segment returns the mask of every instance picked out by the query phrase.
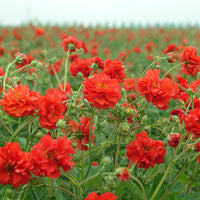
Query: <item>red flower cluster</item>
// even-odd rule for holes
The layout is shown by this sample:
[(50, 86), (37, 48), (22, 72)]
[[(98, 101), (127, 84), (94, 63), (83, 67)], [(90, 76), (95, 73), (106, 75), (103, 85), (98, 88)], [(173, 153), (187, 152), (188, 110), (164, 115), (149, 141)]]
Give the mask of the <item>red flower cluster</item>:
[(137, 167), (148, 169), (151, 165), (152, 168), (154, 168), (155, 164), (159, 164), (164, 163), (164, 159), (166, 151), (166, 149), (164, 149), (165, 145), (165, 143), (159, 140), (157, 141), (153, 139), (149, 138), (147, 132), (144, 131), (136, 135), (136, 139), (132, 142), (130, 142), (130, 145), (127, 145), (127, 151), (128, 159), (135, 163)]
[[(69, 124), (71, 125), (72, 129), (72, 131), (76, 134), (80, 129), (80, 131), (82, 135), (83, 136), (78, 136), (82, 138), (76, 139), (77, 145), (77, 149), (87, 151), (89, 147), (84, 144), (89, 144), (90, 128), (91, 122), (91, 118), (89, 117), (80, 117), (80, 120), (81, 124), (79, 124), (79, 123), (75, 121), (69, 120)], [(97, 138), (93, 135), (95, 134), (92, 134), (92, 140), (93, 144), (95, 144), (94, 142), (94, 138)], [(95, 128), (94, 124), (93, 123), (92, 132)]]
[(41, 142), (40, 142), (34, 146), (33, 145), (33, 149), (30, 153), (31, 161), (33, 164), (33, 174), (38, 176), (41, 177), (45, 176), (50, 177), (54, 179), (60, 177), (61, 173), (59, 168), (62, 167), (65, 172), (70, 170), (75, 164), (75, 162), (72, 162), (73, 157), (69, 155), (73, 154), (77, 153), (76, 152), (72, 145), (73, 141), (66, 138), (66, 136), (62, 137), (58, 137), (58, 139), (57, 140), (53, 139), (50, 135), (45, 135), (45, 136), (41, 138)]
[(90, 66), (92, 65), (93, 61), (94, 60), (89, 58), (85, 59), (78, 58), (74, 60), (71, 65), (69, 71), (70, 69), (71, 74), (76, 77), (79, 72), (81, 72), (82, 73), (84, 77), (89, 77), (89, 76), (93, 70)]
[(64, 49), (66, 53), (69, 49), (71, 53), (72, 52), (73, 52), (77, 49), (82, 49), (80, 48), (84, 49), (85, 53), (89, 52), (88, 51), (88, 49), (86, 45), (83, 41), (79, 41), (75, 36), (69, 36), (65, 38), (64, 37), (62, 44), (62, 45), (64, 48)]
[(150, 68), (147, 72), (145, 77), (143, 78), (138, 78), (137, 81), (138, 82), (137, 89), (141, 96), (144, 95), (145, 95), (148, 102), (152, 102), (152, 104), (157, 106), (159, 109), (164, 110), (168, 109), (170, 100), (174, 97), (175, 93), (174, 85), (172, 80), (168, 78), (161, 79), (159, 76), (161, 70), (157, 69), (151, 70)]
[(104, 74), (95, 74), (94, 77), (90, 78), (86, 78), (85, 82), (83, 83), (85, 86), (83, 93), (86, 94), (84, 98), (88, 100), (89, 102), (93, 104), (94, 107), (101, 109), (101, 108), (106, 109), (107, 109), (110, 107), (114, 107), (117, 102), (122, 98), (122, 96), (120, 92), (121, 88), (120, 84), (116, 79), (112, 79), (108, 76)]
[(103, 194), (100, 196), (95, 192), (93, 192), (89, 194), (87, 198), (83, 199), (86, 200), (117, 200), (118, 198), (118, 196), (116, 196), (112, 193), (111, 192), (107, 192)]
[(168, 45), (168, 47), (164, 50), (163, 51), (164, 54), (169, 54), (167, 53), (174, 52), (175, 53), (179, 51), (179, 48), (176, 44), (172, 43)]
[(104, 69), (103, 73), (104, 73), (109, 76), (113, 79), (117, 79), (119, 82), (120, 83), (124, 82), (124, 79), (127, 77), (125, 72), (125, 68), (123, 68), (123, 65), (121, 61), (116, 59), (115, 60), (107, 59), (104, 64)]
[(32, 116), (34, 115), (36, 110), (39, 109), (39, 100), (41, 96), (39, 92), (33, 91), (30, 90), (28, 85), (19, 85), (14, 88), (15, 89), (10, 89), (9, 92), (8, 92), (4, 94), (4, 98), (1, 100), (0, 101), (0, 105), (4, 108), (1, 110), (4, 110), (8, 115), (17, 117), (25, 117), (28, 115)]
[(195, 110), (190, 110), (189, 114), (184, 116), (184, 119), (183, 119), (185, 123), (186, 127), (186, 131), (187, 131), (193, 134), (194, 136), (199, 137), (200, 137), (200, 109), (193, 109)]
[(59, 119), (63, 119), (66, 117), (62, 114), (67, 111), (67, 102), (63, 103), (64, 100), (65, 102), (68, 98), (67, 94), (64, 91), (57, 89), (50, 88), (49, 91), (46, 92), (46, 95), (45, 95), (40, 98), (39, 105), (40, 111), (39, 109), (38, 115), (42, 117), (40, 117), (40, 122), (41, 126), (50, 130), (51, 129), (56, 128), (56, 124)]
[(192, 75), (195, 76), (198, 74), (196, 73), (200, 71), (200, 57), (198, 56), (197, 55), (197, 51), (195, 47), (189, 46), (190, 47), (186, 47), (180, 55), (181, 62), (187, 62), (181, 66), (183, 66), (184, 67), (180, 70), (184, 73), (188, 75)]
[(29, 180), (31, 180), (31, 174), (32, 166), (30, 163), (30, 157), (28, 153), (22, 151), (20, 146), (19, 143), (15, 142), (13, 143), (6, 143), (6, 146), (0, 148), (0, 183), (3, 185), (12, 184), (14, 188), (15, 187), (17, 188), (28, 183)]

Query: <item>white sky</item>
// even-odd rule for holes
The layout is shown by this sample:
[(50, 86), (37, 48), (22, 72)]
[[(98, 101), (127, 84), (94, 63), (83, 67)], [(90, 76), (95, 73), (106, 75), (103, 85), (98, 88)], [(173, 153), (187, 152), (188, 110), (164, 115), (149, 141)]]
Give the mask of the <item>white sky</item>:
[(110, 26), (114, 23), (117, 25), (121, 25), (121, 23), (125, 23), (127, 25), (132, 22), (135, 24), (140, 24), (145, 25), (149, 24), (164, 23), (185, 24), (189, 23), (193, 25), (198, 23), (200, 26), (200, 0), (135, 0), (97, 0), (99, 1), (91, 0), (0, 0), (0, 24), (7, 25), (18, 25), (32, 21), (44, 23), (48, 22), (52, 24), (57, 23), (62, 23), (66, 22), (71, 23), (82, 23), (86, 25), (90, 24), (94, 25), (98, 23), (103, 24), (107, 22)]

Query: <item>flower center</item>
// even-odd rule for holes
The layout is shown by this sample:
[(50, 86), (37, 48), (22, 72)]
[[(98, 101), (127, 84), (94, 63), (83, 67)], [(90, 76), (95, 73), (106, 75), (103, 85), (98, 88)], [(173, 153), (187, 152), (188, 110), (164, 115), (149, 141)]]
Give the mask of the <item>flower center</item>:
[(108, 85), (105, 83), (98, 83), (98, 86), (101, 88), (108, 88)]
[(50, 150), (48, 151), (46, 150), (44, 154), (44, 157), (47, 159), (53, 159), (54, 161), (55, 157), (55, 153), (58, 153), (54, 150)]
[(9, 161), (6, 165), (5, 170), (9, 176), (10, 175), (13, 173), (15, 165), (10, 165)]

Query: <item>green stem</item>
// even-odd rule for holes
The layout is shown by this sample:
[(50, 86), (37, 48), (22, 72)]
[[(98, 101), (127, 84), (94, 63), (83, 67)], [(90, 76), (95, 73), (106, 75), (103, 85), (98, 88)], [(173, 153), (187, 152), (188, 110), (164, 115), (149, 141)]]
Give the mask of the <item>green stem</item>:
[(38, 187), (45, 186), (53, 188), (64, 191), (65, 192), (69, 194), (75, 198), (76, 199), (80, 200), (81, 199), (69, 191), (63, 188), (56, 186), (48, 184), (42, 184), (34, 187)]
[(137, 182), (140, 186), (143, 192), (144, 198), (146, 200), (147, 199), (146, 196), (145, 190), (142, 183), (141, 184), (140, 180), (131, 174), (130, 173), (130, 177)]
[(30, 64), (27, 65), (22, 67), (17, 69), (17, 70), (14, 71), (9, 74), (12, 75), (16, 73), (21, 71), (21, 70), (30, 66), (32, 65)]
[(118, 140), (117, 151), (115, 159), (114, 172), (116, 171), (118, 160), (119, 153), (120, 147), (120, 138), (121, 140), (120, 136), (118, 136)]
[(169, 164), (160, 182), (155, 191), (150, 199), (151, 200), (155, 199), (155, 198), (161, 187), (171, 168), (174, 162), (174, 159), (178, 151), (180, 145), (183, 138), (182, 138), (175, 150), (175, 151)]
[(13, 61), (9, 64), (8, 65), (7, 69), (6, 70), (3, 82), (3, 93), (5, 93), (5, 85), (7, 84), (5, 84), (7, 77), (8, 79), (9, 71), (10, 67), (16, 62), (15, 60)]
[(95, 111), (93, 111), (91, 115), (91, 121), (90, 128), (89, 143), (89, 164), (88, 169), (86, 173), (85, 178), (86, 178), (89, 173), (90, 169), (92, 165), (92, 150), (91, 146), (92, 140), (92, 132), (93, 120)]
[(69, 51), (68, 49), (65, 63), (65, 73), (64, 86), (64, 91), (66, 91), (67, 75), (68, 71), (68, 61), (69, 55)]
[(146, 67), (142, 75), (142, 79), (143, 78), (146, 72), (149, 68), (152, 68), (150, 67), (161, 60), (166, 60), (168, 58), (166, 57), (162, 57), (156, 60), (152, 63)]
[(78, 98), (80, 93), (82, 90), (84, 86), (82, 83), (78, 90), (75, 98), (74, 97), (74, 102), (73, 102), (76, 106)]
[(98, 174), (91, 176), (80, 183), (79, 187), (78, 188), (78, 193), (81, 197), (81, 192), (80, 192), (82, 185), (89, 181), (90, 180), (91, 180), (99, 176), (99, 172)]
[(96, 157), (100, 154), (108, 143), (111, 139), (115, 132), (116, 128), (117, 127), (115, 127), (112, 133), (106, 141), (102, 146), (100, 150), (99, 150), (95, 156)]
[(167, 74), (175, 69), (180, 66), (188, 62), (186, 62), (186, 61), (182, 63), (180, 63), (171, 68), (163, 75), (162, 79), (164, 79), (167, 75)]
[(161, 200), (164, 200), (166, 197), (168, 193), (173, 186), (177, 181), (183, 172), (185, 168), (182, 168), (181, 170), (175, 179), (170, 185), (165, 192)]
[[(49, 197), (51, 200), (52, 196), (52, 189), (53, 188), (49, 187)], [(51, 180), (48, 176), (48, 184), (51, 185)]]
[(10, 130), (13, 132), (13, 131), (10, 121), (8, 114), (7, 115), (7, 119)]
[(32, 121), (34, 120), (37, 115), (35, 115), (30, 117), (22, 123), (15, 131), (10, 138), (9, 142), (11, 142), (16, 135), (25, 127)]
[(156, 176), (160, 173), (164, 171), (164, 168), (158, 171), (158, 172), (151, 176), (150, 177), (145, 183), (146, 184), (147, 184)]
[(188, 147), (181, 152), (176, 158), (174, 161), (175, 162), (187, 151), (193, 146), (197, 144), (199, 141), (200, 143), (200, 139), (199, 139), (196, 141)]
[(10, 134), (10, 135), (14, 134), (12, 132), (0, 118), (0, 121), (2, 124), (7, 130)]
[(79, 186), (79, 183), (73, 176), (72, 177), (68, 171), (67, 175), (69, 179), (75, 186)]
[(137, 101), (142, 99), (143, 97), (144, 99), (144, 95), (142, 96), (141, 96), (136, 99), (126, 107), (125, 106), (124, 110), (128, 109), (131, 105), (135, 104)]
[(61, 90), (63, 90), (62, 85), (59, 78), (57, 73), (53, 65), (51, 66), (55, 75)]
[(26, 200), (26, 196), (28, 192), (29, 188), (30, 189), (29, 185), (28, 187), (26, 187), (24, 194), (22, 198), (20, 196), (19, 200), (21, 199), (22, 200)]

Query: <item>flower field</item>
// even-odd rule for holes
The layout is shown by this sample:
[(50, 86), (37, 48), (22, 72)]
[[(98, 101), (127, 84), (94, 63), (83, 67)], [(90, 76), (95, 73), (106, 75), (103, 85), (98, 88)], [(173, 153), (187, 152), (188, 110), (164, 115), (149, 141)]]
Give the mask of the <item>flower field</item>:
[(118, 28), (71, 26), (37, 26), (30, 24), (26, 26), (14, 27), (0, 27), (0, 137), (0, 199), (5, 200), (133, 200), (195, 200), (200, 199), (200, 57), (200, 28), (191, 26), (185, 27), (140, 27)]

